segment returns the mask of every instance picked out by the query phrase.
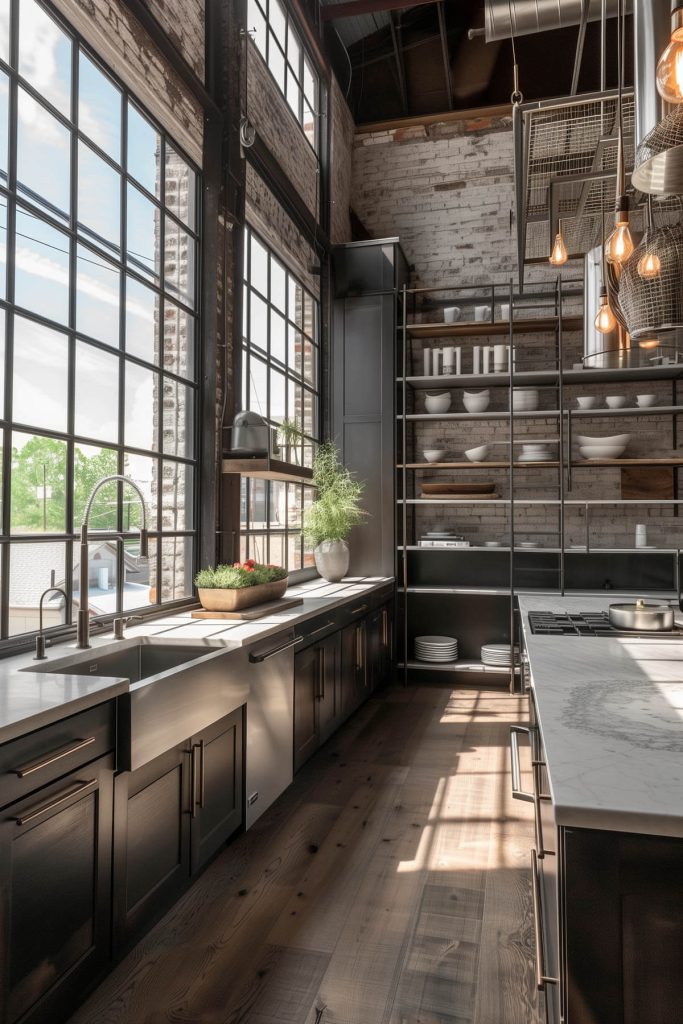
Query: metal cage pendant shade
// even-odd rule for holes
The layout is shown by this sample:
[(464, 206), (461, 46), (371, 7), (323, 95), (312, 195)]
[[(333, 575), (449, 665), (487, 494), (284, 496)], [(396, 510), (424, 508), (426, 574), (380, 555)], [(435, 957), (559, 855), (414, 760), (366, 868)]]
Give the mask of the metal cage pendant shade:
[[(683, 328), (683, 224), (672, 227), (663, 227), (653, 231), (648, 231), (627, 262), (623, 265), (618, 290), (619, 306), (631, 338), (636, 339), (650, 335), (663, 333)], [(638, 265), (646, 253), (659, 258), (660, 272), (656, 277), (644, 278), (638, 271)]]
[(643, 140), (637, 150), (631, 181), (634, 188), (643, 193), (661, 196), (683, 194), (683, 110), (675, 109), (656, 125)]

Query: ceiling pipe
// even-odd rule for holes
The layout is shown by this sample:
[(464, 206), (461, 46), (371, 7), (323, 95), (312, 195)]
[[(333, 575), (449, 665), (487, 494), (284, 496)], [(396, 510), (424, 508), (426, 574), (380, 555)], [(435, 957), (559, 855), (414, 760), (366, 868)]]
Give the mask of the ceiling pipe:
[[(599, 21), (602, 15), (602, 0), (561, 0), (485, 0), (485, 30), (487, 42), (509, 38), (513, 33), (515, 37), (581, 25), (583, 18), (588, 22)], [(606, 0), (607, 17), (616, 17), (617, 13), (618, 0)], [(627, 1), (625, 5), (626, 13), (630, 13), (630, 5)]]

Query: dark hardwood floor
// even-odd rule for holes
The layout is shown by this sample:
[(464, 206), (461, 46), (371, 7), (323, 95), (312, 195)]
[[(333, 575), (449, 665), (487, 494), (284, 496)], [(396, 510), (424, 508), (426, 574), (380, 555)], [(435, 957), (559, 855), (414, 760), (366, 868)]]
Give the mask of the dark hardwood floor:
[(426, 687), (389, 690), (369, 702), (300, 772), (291, 788), (250, 831), (239, 838), (216, 859), (186, 895), (71, 1018), (70, 1024), (529, 1024), (536, 1021), (539, 1010), (534, 982), (529, 853), (533, 831), (530, 805), (511, 800), (508, 751), (509, 725), (524, 720), (526, 702), (499, 691)]

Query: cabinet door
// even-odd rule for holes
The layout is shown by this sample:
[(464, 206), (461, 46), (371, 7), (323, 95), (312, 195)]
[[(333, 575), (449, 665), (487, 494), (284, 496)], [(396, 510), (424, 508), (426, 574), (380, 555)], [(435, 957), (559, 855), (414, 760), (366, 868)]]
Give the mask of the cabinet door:
[(369, 693), (373, 692), (383, 684), (384, 670), (384, 624), (382, 610), (378, 609), (368, 617), (366, 628), (367, 681)]
[(339, 725), (341, 704), (341, 685), (340, 676), (341, 642), (340, 632), (336, 632), (319, 645), (318, 672), (318, 733), (319, 743), (324, 743), (332, 734)]
[(191, 740), (192, 762), (192, 776), (191, 819), (192, 823), (191, 862), (193, 872), (200, 869), (227, 841), (243, 823), (243, 712), (241, 707)]
[(368, 694), (367, 683), (366, 638), (365, 620), (358, 620), (342, 631), (341, 644), (341, 713), (344, 718), (348, 717), (363, 701)]
[(317, 748), (319, 743), (317, 721), (317, 699), (319, 691), (319, 668), (321, 647), (312, 646), (295, 655), (294, 684), (294, 768), (295, 772), (310, 758)]
[(191, 777), (189, 744), (182, 744), (134, 772), (121, 774), (116, 780), (114, 877), (115, 923), (114, 931), (116, 947), (119, 952), (146, 931), (173, 903), (188, 884), (190, 872), (190, 819)]
[(2, 1023), (61, 1020), (104, 969), (110, 957), (112, 812), (114, 755), (106, 755), (5, 809), (0, 817), (1, 923), (0, 943)]

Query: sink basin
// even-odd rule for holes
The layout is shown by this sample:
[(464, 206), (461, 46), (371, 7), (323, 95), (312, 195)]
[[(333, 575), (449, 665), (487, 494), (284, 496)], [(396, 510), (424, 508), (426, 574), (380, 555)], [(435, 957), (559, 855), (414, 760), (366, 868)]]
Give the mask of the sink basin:
[(136, 642), (131, 646), (123, 647), (119, 645), (113, 649), (109, 647), (78, 652), (61, 659), (47, 661), (39, 666), (31, 665), (26, 671), (61, 674), (106, 676), (127, 678), (132, 685), (205, 656), (216, 648), (189, 646), (152, 642)]
[(85, 651), (72, 651), (64, 657), (31, 663), (23, 671), (79, 677), (114, 677), (130, 680), (129, 691), (117, 698), (119, 727), (118, 752), (118, 769), (135, 770), (194, 735), (246, 703), (249, 690), (248, 675), (236, 672), (232, 645), (204, 641), (192, 643), (154, 640), (147, 638), (132, 638)]

